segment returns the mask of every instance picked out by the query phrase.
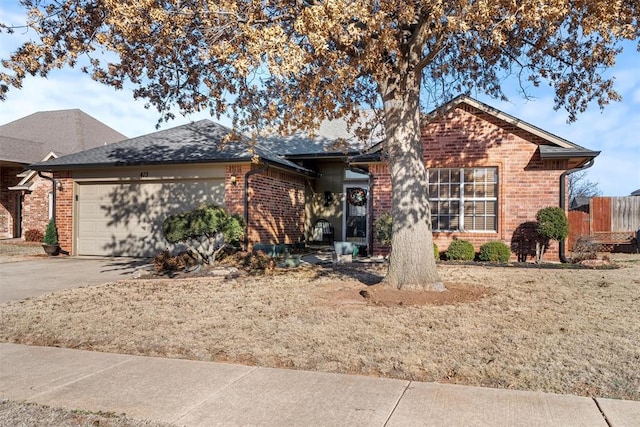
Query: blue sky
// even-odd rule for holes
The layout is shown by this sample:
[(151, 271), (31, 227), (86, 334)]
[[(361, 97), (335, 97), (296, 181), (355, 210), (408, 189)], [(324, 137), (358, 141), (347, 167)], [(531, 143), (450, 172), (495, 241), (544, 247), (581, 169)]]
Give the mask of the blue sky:
[[(624, 97), (621, 102), (611, 104), (602, 111), (595, 105), (579, 116), (577, 122), (566, 124), (566, 112), (553, 110), (553, 93), (545, 88), (536, 89), (532, 94), (537, 99), (528, 101), (507, 87), (508, 103), (481, 96), (476, 97), (481, 101), (586, 148), (602, 152), (589, 172), (589, 179), (596, 182), (605, 196), (625, 196), (640, 188), (640, 54), (633, 43), (626, 43), (624, 53), (618, 57), (616, 66), (609, 71), (616, 79), (616, 90)], [(53, 71), (48, 78), (29, 77), (20, 90), (10, 89), (6, 103), (0, 103), (0, 125), (39, 111), (78, 108), (129, 137), (154, 132), (159, 115), (156, 111), (144, 108), (144, 100), (134, 101), (130, 89), (117, 91), (109, 87), (98, 84), (75, 68)], [(17, 1), (9, 0), (0, 3), (0, 22), (19, 24), (24, 22), (24, 13), (20, 8)], [(0, 34), (0, 58), (4, 58), (23, 41), (27, 39), (28, 34), (18, 32), (14, 35)], [(183, 117), (178, 114), (175, 120), (162, 124), (162, 129), (210, 117), (208, 113), (199, 113)], [(228, 125), (231, 121), (222, 119), (222, 123)]]

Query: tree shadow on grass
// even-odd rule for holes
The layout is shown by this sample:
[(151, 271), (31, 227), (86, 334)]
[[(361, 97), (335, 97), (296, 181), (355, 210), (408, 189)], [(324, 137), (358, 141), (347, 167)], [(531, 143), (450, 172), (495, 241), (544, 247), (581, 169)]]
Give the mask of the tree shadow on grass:
[(322, 265), (317, 269), (316, 278), (325, 277), (329, 275), (333, 275), (349, 279), (355, 280), (367, 286), (372, 286), (380, 283), (384, 278), (387, 266), (379, 264), (359, 263), (345, 263), (347, 264)]
[(114, 271), (121, 271), (123, 275), (127, 275), (133, 271), (150, 265), (152, 262), (152, 258), (130, 258), (119, 257), (115, 258), (111, 258), (107, 264), (101, 269), (101, 272)]

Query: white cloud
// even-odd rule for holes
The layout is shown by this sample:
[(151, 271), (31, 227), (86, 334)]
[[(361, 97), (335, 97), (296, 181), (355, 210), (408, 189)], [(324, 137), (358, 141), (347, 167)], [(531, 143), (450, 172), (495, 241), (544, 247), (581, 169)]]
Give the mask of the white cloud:
[[(144, 101), (134, 101), (131, 92), (126, 90), (118, 91), (93, 81), (87, 76), (76, 70), (55, 71), (48, 79), (32, 78), (27, 78), (21, 90), (10, 89), (5, 105), (10, 108), (0, 109), (0, 125), (36, 112), (41, 111), (78, 108), (127, 136), (132, 137), (156, 131), (155, 126), (161, 116), (157, 111), (144, 108)], [(167, 128), (206, 118), (211, 118), (209, 114), (205, 112), (184, 117), (177, 115), (176, 119), (168, 123), (162, 123), (160, 128)], [(220, 120), (225, 124), (230, 124), (230, 120)]]

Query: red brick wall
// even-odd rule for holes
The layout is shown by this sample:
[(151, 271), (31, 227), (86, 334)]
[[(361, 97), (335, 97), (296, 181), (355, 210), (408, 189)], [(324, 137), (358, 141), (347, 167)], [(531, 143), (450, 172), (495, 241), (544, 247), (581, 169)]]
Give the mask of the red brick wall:
[[(225, 209), (230, 213), (244, 216), (244, 186), (245, 174), (251, 170), (251, 165), (248, 164), (244, 165), (227, 165), (225, 175)], [(235, 176), (236, 180), (235, 186), (231, 181), (231, 176)]]
[[(250, 244), (261, 242), (268, 243), (296, 243), (303, 237), (305, 218), (305, 199), (304, 195), (305, 183), (305, 178), (276, 169), (270, 168), (265, 171), (249, 176), (249, 220), (248, 235)], [(228, 212), (244, 216), (244, 180), (247, 172), (261, 167), (256, 165), (229, 165), (226, 169), (225, 192), (225, 206)], [(231, 184), (231, 176), (236, 176), (236, 185)]]
[[(23, 201), (22, 222), (22, 233), (32, 229), (38, 230), (44, 233), (49, 219), (49, 195), (53, 190), (51, 181), (35, 175), (32, 181), (30, 192), (25, 192)], [(52, 174), (42, 173), (48, 177)]]
[[(426, 168), (474, 167), (496, 167), (498, 171), (498, 206), (499, 212), (497, 232), (434, 232), (434, 240), (441, 251), (445, 250), (454, 238), (464, 239), (473, 243), (477, 250), (484, 243), (490, 240), (500, 240), (511, 246), (513, 234), (528, 222), (535, 222), (535, 214), (539, 209), (549, 206), (559, 206), (559, 177), (566, 168), (566, 162), (543, 162), (536, 150), (541, 139), (527, 134), (511, 125), (506, 125), (492, 116), (467, 106), (455, 109), (424, 127), (422, 133)], [(381, 188), (375, 187), (374, 196), (374, 215), (390, 211), (390, 179), (385, 165), (371, 165), (370, 170), (374, 175), (376, 185), (381, 182)], [(553, 242), (545, 258), (550, 260), (558, 258), (557, 242)], [(374, 247), (379, 254), (381, 248), (374, 243)]]
[(73, 255), (73, 203), (74, 185), (73, 180), (68, 172), (54, 173), (54, 178), (60, 182), (62, 189), (56, 190), (56, 224), (58, 235), (59, 244), (62, 249), (69, 252)]
[[(372, 193), (373, 197), (372, 201), (373, 207), (373, 217), (374, 221), (382, 215), (382, 214), (391, 212), (391, 180), (389, 171), (386, 164), (371, 164), (369, 167), (369, 171), (372, 175), (373, 183), (373, 189)], [(389, 251), (389, 247), (381, 245), (377, 239), (374, 225), (373, 240), (374, 254), (388, 255)]]
[(271, 168), (266, 171), (249, 177), (249, 239), (251, 243), (261, 242), (266, 243), (295, 243), (301, 241), (304, 235), (305, 213), (305, 181), (302, 177)]
[(11, 191), (7, 188), (19, 183), (20, 179), (16, 175), (22, 171), (22, 168), (2, 167), (0, 170), (0, 237), (6, 238), (19, 237), (14, 235), (14, 230), (17, 211), (17, 204), (20, 192), (16, 191)]

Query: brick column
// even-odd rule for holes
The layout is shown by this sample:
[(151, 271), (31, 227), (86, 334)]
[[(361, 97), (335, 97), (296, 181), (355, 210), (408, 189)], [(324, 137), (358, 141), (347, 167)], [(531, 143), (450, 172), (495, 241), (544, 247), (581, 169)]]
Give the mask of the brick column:
[(54, 173), (54, 179), (61, 184), (62, 188), (56, 190), (56, 207), (55, 218), (58, 235), (58, 239), (61, 249), (69, 252), (73, 255), (73, 206), (74, 183), (68, 172)]

